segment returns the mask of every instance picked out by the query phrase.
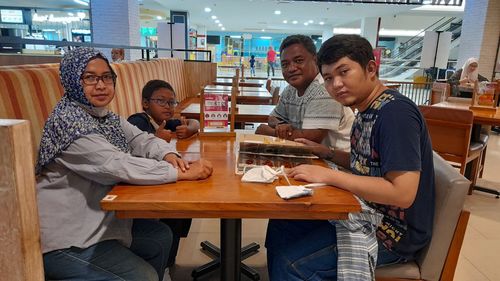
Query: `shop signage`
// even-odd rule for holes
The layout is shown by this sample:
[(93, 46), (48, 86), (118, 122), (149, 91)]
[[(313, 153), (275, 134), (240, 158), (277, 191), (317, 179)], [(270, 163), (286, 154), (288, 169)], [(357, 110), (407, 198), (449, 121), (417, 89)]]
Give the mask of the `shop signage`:
[(0, 18), (1, 22), (6, 23), (24, 23), (22, 10), (15, 10), (1, 9), (0, 12)]

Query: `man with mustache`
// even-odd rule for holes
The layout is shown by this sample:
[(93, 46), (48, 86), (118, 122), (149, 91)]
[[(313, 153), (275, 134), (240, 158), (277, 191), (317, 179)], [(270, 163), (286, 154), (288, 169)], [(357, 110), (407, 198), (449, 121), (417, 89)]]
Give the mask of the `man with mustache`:
[(352, 110), (343, 106), (330, 97), (323, 85), (323, 81), (316, 63), (316, 48), (311, 38), (303, 35), (291, 35), (284, 39), (280, 47), (282, 72), (284, 78), (289, 84), (282, 93), (279, 101), (268, 120), (268, 124), (263, 124), (257, 128), (256, 133), (292, 140), (299, 138), (304, 138), (337, 149), (345, 151), (349, 151), (349, 135), (354, 117)]

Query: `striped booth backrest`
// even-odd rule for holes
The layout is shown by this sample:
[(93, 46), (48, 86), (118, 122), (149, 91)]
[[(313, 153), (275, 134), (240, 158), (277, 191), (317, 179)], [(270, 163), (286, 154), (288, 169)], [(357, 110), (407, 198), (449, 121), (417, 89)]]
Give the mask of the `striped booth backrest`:
[(187, 76), (185, 63), (183, 60), (176, 58), (169, 58), (165, 59), (159, 59), (158, 61), (160, 64), (162, 69), (164, 80), (170, 83), (174, 90), (176, 94), (176, 98), (178, 101), (182, 101), (190, 96), (190, 90), (188, 82), (190, 78)]
[[(45, 122), (64, 92), (59, 77), (59, 64), (39, 64), (37, 65), (0, 66), (0, 119), (25, 119), (31, 122), (34, 150), (37, 151)], [(176, 92), (178, 102), (194, 95), (189, 83), (200, 83), (200, 77), (189, 77), (186, 64), (182, 59), (169, 59), (149, 61), (124, 62), (111, 65), (117, 74), (117, 80), (115, 90), (115, 97), (109, 106), (110, 110), (126, 118), (132, 114), (142, 111), (141, 94), (143, 86), (152, 79), (161, 79), (170, 83)], [(215, 67), (210, 73), (208, 80), (215, 76)], [(216, 64), (208, 64), (209, 68)]]
[(45, 122), (56, 104), (62, 96), (63, 90), (59, 77), (59, 68), (58, 64), (47, 64), (49, 65), (16, 66), (0, 67), (0, 119), (23, 119), (31, 121), (32, 140), (35, 152), (37, 150)]
[(117, 75), (117, 78), (115, 90), (115, 97), (109, 106), (110, 110), (126, 118), (132, 114), (142, 111), (141, 100), (141, 94), (143, 86), (151, 79), (161, 79), (160, 67), (157, 62), (150, 61), (148, 62), (127, 62), (112, 64), (112, 66)]

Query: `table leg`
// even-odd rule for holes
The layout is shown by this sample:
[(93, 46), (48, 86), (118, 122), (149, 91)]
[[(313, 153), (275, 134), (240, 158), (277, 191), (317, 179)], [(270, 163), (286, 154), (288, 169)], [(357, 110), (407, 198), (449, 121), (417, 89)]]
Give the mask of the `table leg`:
[(241, 277), (241, 271), (240, 267), (241, 259), (241, 255), (240, 251), (241, 247), (241, 219), (221, 219), (221, 281), (240, 281)]

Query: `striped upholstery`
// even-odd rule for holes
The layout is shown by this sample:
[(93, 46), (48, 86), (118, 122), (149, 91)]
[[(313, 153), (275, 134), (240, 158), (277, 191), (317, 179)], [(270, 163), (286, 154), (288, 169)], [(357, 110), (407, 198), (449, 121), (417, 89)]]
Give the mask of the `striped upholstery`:
[(24, 66), (20, 67), (4, 67), (0, 68), (0, 119), (25, 119), (31, 121), (32, 137), (32, 141), (36, 152), (37, 150), (45, 122), (62, 95), (63, 89), (59, 79), (59, 71), (57, 63), (50, 66), (35, 67), (29, 68)]
[[(63, 89), (59, 79), (59, 64), (47, 64), (12, 66), (0, 66), (0, 119), (23, 119), (31, 121), (32, 127), (32, 138), (35, 151), (37, 151), (44, 125), (52, 110), (63, 94)], [(198, 77), (188, 77), (184, 60), (168, 58), (150, 61), (125, 62), (111, 65), (117, 74), (116, 95), (108, 107), (114, 112), (124, 117), (142, 111), (141, 100), (142, 87), (151, 79), (161, 79), (171, 83), (177, 94), (177, 99), (181, 101), (197, 94), (189, 85), (203, 83)], [(210, 69), (214, 67), (209, 64), (200, 62), (199, 64), (208, 65), (200, 67)], [(210, 78), (202, 78), (211, 82)], [(215, 76), (215, 73), (209, 75)]]

